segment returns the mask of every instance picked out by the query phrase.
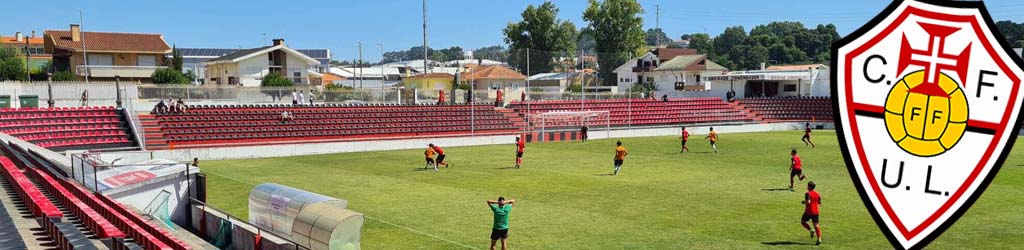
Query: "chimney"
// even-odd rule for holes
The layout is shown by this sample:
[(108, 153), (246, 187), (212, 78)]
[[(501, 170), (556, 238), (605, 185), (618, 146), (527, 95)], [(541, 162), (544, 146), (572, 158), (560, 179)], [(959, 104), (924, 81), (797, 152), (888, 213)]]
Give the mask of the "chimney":
[(274, 46), (283, 45), (285, 44), (284, 39), (273, 39), (273, 44)]
[(80, 26), (77, 24), (71, 24), (70, 26), (71, 38), (73, 42), (80, 42), (81, 40), (81, 35)]
[(22, 42), (24, 38), (23, 34), (20, 32), (16, 32), (15, 35), (15, 41), (18, 42)]

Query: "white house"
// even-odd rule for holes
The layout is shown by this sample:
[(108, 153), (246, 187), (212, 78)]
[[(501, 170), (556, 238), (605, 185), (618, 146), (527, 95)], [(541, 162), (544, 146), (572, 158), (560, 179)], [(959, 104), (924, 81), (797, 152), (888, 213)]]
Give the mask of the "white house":
[(248, 86), (260, 86), (264, 76), (273, 73), (278, 73), (290, 79), (296, 84), (311, 84), (310, 78), (323, 77), (313, 73), (320, 64), (317, 60), (286, 46), (283, 39), (275, 39), (272, 46), (240, 50), (233, 53), (209, 60), (203, 63), (205, 67), (205, 82), (209, 84), (222, 84)]
[(625, 91), (632, 88), (637, 84), (643, 84), (654, 87), (657, 95), (668, 95), (672, 97), (687, 96), (693, 96), (687, 91), (705, 91), (710, 83), (702, 76), (713, 75), (718, 75), (729, 70), (708, 59), (706, 55), (698, 54), (693, 49), (659, 48), (649, 52), (642, 56), (629, 61), (614, 70), (617, 75), (617, 85), (620, 91)]

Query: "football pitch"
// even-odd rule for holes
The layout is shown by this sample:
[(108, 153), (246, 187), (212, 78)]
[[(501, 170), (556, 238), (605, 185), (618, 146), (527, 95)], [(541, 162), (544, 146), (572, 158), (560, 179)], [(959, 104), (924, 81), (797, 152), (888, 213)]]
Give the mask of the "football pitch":
[[(247, 218), (247, 197), (255, 184), (273, 182), (348, 200), (350, 209), (366, 214), (361, 240), (363, 249), (487, 249), (493, 216), (484, 201), (502, 196), (517, 200), (510, 217), (509, 244), (512, 249), (758, 249), (785, 248), (892, 249), (865, 208), (851, 181), (833, 131), (815, 131), (816, 149), (803, 146), (800, 131), (781, 132), (720, 134), (719, 153), (714, 154), (701, 135), (691, 136), (689, 153), (680, 154), (678, 137), (619, 138), (630, 152), (619, 176), (611, 176), (615, 140), (594, 140), (584, 143), (528, 143), (522, 169), (513, 169), (515, 145), (444, 147), (452, 167), (437, 172), (423, 170), (423, 149), (258, 159), (214, 161), (204, 161), (201, 170), (208, 175), (208, 202), (241, 218)], [(1012, 249), (1024, 245), (1024, 150), (1014, 149), (988, 190), (961, 219), (928, 247), (934, 249)], [(804, 173), (817, 184), (822, 197), (821, 218), (824, 243), (818, 247), (799, 223), (806, 182), (797, 182), (795, 192), (789, 191), (789, 151), (797, 148), (804, 164)]]

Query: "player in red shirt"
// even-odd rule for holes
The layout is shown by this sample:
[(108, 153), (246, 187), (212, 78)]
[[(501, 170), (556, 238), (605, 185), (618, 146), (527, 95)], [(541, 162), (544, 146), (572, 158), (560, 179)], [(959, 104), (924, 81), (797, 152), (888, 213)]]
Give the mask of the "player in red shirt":
[(805, 146), (809, 145), (813, 148), (815, 147), (814, 143), (811, 140), (811, 131), (812, 133), (811, 127), (809, 123), (806, 123), (805, 126), (804, 134), (801, 140), (805, 143)]
[(686, 144), (690, 135), (688, 131), (687, 132), (686, 127), (682, 127), (681, 135), (680, 140), (681, 138), (681, 149), (680, 153), (687, 152), (689, 150)]
[[(805, 197), (802, 202), (805, 206), (805, 210), (800, 222), (804, 228), (810, 232), (811, 238), (817, 238), (816, 242), (817, 246), (821, 244), (821, 229), (819, 225), (819, 207), (821, 203), (821, 198), (818, 192), (815, 191), (816, 185), (812, 180), (807, 185), (808, 192), (805, 193)], [(810, 225), (807, 224), (807, 221), (812, 221), (815, 229), (811, 229)]]
[(790, 185), (789, 187), (792, 192), (793, 188), (793, 184), (794, 182), (793, 177), (798, 177), (800, 181), (804, 180), (806, 177), (802, 172), (802, 163), (800, 158), (797, 154), (797, 152), (794, 148), (791, 152), (791, 168)]
[(442, 148), (431, 143), (428, 146), (434, 149), (434, 150), (437, 154), (438, 155), (435, 161), (436, 166), (437, 165), (444, 165), (447, 169), (449, 165), (445, 160), (446, 155)]
[(516, 138), (517, 153), (516, 154), (516, 163), (515, 168), (518, 169), (520, 168), (522, 162), (522, 158), (524, 153), (525, 147), (525, 140), (521, 140), (521, 139), (518, 135)]

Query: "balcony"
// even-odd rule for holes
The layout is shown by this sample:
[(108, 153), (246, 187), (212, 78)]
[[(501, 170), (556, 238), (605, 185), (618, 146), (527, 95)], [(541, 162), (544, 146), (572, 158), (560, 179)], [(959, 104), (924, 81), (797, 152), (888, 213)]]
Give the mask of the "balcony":
[(123, 78), (148, 78), (158, 69), (167, 68), (164, 66), (118, 66), (96, 65), (91, 65), (87, 66), (83, 65), (79, 65), (76, 69), (76, 73), (80, 76), (85, 76), (87, 72), (90, 77), (111, 77), (119, 76)]
[(658, 67), (654, 65), (644, 65), (642, 66), (637, 66), (632, 68), (632, 72), (636, 73), (639, 72), (652, 72)]

